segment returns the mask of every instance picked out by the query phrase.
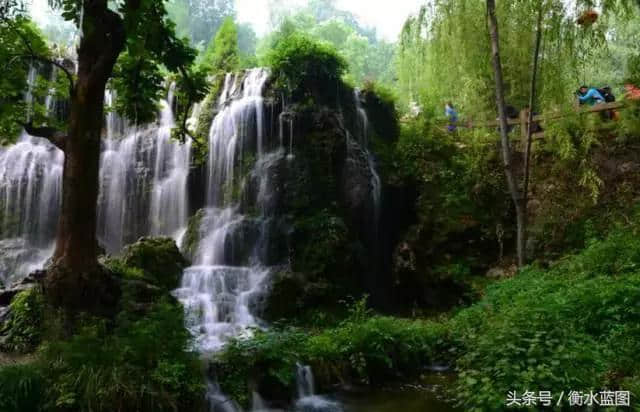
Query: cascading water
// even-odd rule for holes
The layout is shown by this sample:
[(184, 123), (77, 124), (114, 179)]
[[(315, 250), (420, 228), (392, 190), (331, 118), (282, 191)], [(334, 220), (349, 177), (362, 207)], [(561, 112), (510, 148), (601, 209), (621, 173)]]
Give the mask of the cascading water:
[[(5, 285), (19, 279), (24, 275), (42, 266), (52, 253), (54, 234), (60, 202), (64, 156), (62, 152), (47, 141), (31, 137), (23, 132), (15, 145), (0, 148), (0, 282)], [(24, 97), (27, 108), (27, 121), (31, 118), (33, 111), (34, 97), (32, 92), (38, 75), (38, 68), (34, 65), (30, 65), (27, 78), (27, 88)]]
[[(100, 191), (98, 202), (98, 223), (97, 234), (101, 243), (109, 253), (118, 253), (124, 245), (144, 235), (168, 235), (178, 239), (186, 226), (188, 212), (186, 183), (190, 162), (190, 141), (180, 144), (171, 140), (170, 131), (174, 124), (171, 102), (163, 101), (158, 126), (152, 125), (140, 130), (128, 126), (126, 121), (108, 108), (105, 120), (106, 133), (101, 154)], [(52, 253), (61, 199), (64, 153), (46, 140), (30, 136), (23, 132), (17, 143), (0, 149), (0, 281), (6, 285), (23, 277), (33, 270), (41, 268)], [(32, 88), (38, 72), (32, 68), (28, 78), (30, 87), (25, 93), (25, 100), (29, 105), (33, 104)], [(113, 107), (115, 93), (107, 90), (105, 101), (107, 108)], [(53, 108), (57, 103), (51, 91), (47, 99)], [(172, 100), (171, 92), (167, 100)]]
[(381, 180), (376, 170), (374, 157), (369, 149), (369, 121), (366, 111), (362, 105), (362, 97), (359, 89), (354, 89), (354, 100), (358, 118), (358, 139), (361, 147), (365, 150), (367, 162), (371, 177), (370, 181), (372, 201), (374, 212), (375, 225), (377, 226), (380, 218), (381, 203), (382, 195), (382, 189)]
[(295, 404), (295, 410), (298, 412), (341, 412), (344, 410), (339, 403), (315, 394), (314, 376), (311, 367), (309, 366), (298, 363), (296, 369), (296, 383), (298, 399)]
[(188, 196), (186, 190), (189, 171), (191, 152), (191, 140), (187, 138), (184, 144), (178, 145), (171, 138), (171, 132), (175, 125), (173, 110), (175, 84), (171, 84), (167, 100), (161, 102), (162, 108), (160, 119), (160, 126), (158, 130), (155, 144), (156, 150), (153, 189), (151, 199), (151, 235), (171, 234), (178, 241), (185, 229), (188, 217)]
[[(264, 101), (261, 95), (268, 76), (267, 71), (256, 69), (247, 72), (245, 77), (227, 75), (219, 103), (220, 111), (212, 123), (209, 138), (210, 153), (207, 165), (208, 176), (207, 191), (208, 206), (200, 230), (200, 238), (194, 260), (194, 265), (185, 271), (181, 288), (175, 292), (186, 308), (188, 327), (194, 334), (199, 349), (204, 352), (217, 351), (228, 338), (240, 335), (258, 323), (249, 308), (251, 296), (258, 290), (270, 270), (261, 263), (258, 254), (260, 236), (255, 236), (239, 246), (251, 252), (245, 254), (233, 250), (236, 237), (242, 235), (244, 229), (260, 225), (240, 212), (243, 207), (242, 200), (230, 194), (244, 182), (235, 172), (247, 147), (255, 147), (256, 157), (254, 168), (258, 168), (265, 160), (273, 156), (283, 156), (279, 148), (274, 154), (264, 154)], [(256, 197), (261, 215), (265, 216), (269, 189), (266, 174), (258, 173), (259, 191)], [(250, 246), (251, 239), (255, 244)]]
[[(189, 139), (183, 144), (171, 140), (171, 131), (175, 124), (173, 112), (174, 86), (170, 85), (167, 99), (161, 101), (161, 110), (158, 125), (143, 129), (127, 126), (126, 121), (110, 110), (106, 117), (106, 131), (101, 158), (100, 190), (98, 217), (98, 237), (109, 253), (116, 253), (125, 245), (144, 235), (169, 235), (178, 240), (185, 229), (188, 217), (187, 186), (191, 152), (191, 143)], [(116, 98), (114, 92), (108, 91), (105, 97), (107, 107), (111, 107)]]
[[(186, 309), (186, 325), (193, 335), (198, 350), (205, 354), (217, 351), (231, 338), (250, 334), (252, 328), (262, 326), (253, 309), (266, 289), (271, 271), (269, 253), (272, 232), (279, 197), (275, 187), (279, 168), (294, 163), (294, 115), (283, 110), (278, 119), (279, 130), (274, 130), (274, 113), (271, 105), (271, 123), (267, 123), (263, 93), (269, 73), (261, 69), (253, 69), (237, 75), (227, 75), (209, 135), (209, 154), (204, 173), (206, 183), (205, 208), (199, 227), (197, 246), (192, 257), (193, 265), (184, 271), (181, 287), (174, 292)], [(100, 192), (98, 203), (98, 237), (109, 253), (117, 253), (125, 245), (144, 235), (170, 235), (179, 241), (186, 227), (189, 210), (187, 192), (191, 155), (191, 141), (181, 145), (171, 139), (171, 131), (174, 126), (174, 86), (170, 86), (166, 101), (162, 102), (158, 124), (141, 128), (133, 127), (111, 110), (107, 110), (101, 159)], [(0, 149), (0, 278), (5, 283), (41, 266), (51, 253), (59, 211), (64, 154), (47, 141), (23, 134), (15, 145)], [(357, 91), (354, 97), (359, 122), (348, 147), (358, 148), (360, 165), (365, 152), (370, 176), (371, 200), (377, 223), (380, 208), (381, 186), (372, 154), (367, 149), (369, 124)], [(297, 410), (341, 410), (338, 404), (314, 394), (311, 368), (300, 366), (298, 370), (299, 394)], [(211, 379), (207, 396), (212, 411), (235, 411), (237, 406), (222, 394), (216, 382)], [(106, 90), (105, 105), (112, 109), (116, 97), (115, 92)], [(266, 403), (256, 394), (254, 407), (263, 409)], [(192, 127), (198, 117), (195, 109), (189, 122)], [(33, 98), (28, 90), (24, 100), (32, 102)], [(56, 104), (47, 98), (47, 106)]]
[[(271, 192), (267, 170), (270, 165), (284, 158), (284, 151), (279, 147), (267, 154), (263, 90), (268, 78), (268, 71), (253, 68), (242, 75), (227, 75), (218, 104), (218, 113), (211, 126), (209, 137), (209, 156), (207, 164), (207, 209), (201, 223), (199, 240), (193, 266), (185, 270), (181, 287), (175, 293), (185, 307), (188, 329), (193, 333), (198, 349), (204, 353), (214, 352), (220, 349), (228, 339), (250, 333), (250, 327), (256, 327), (260, 324), (251, 311), (252, 300), (262, 289), (270, 269), (262, 261), (260, 252), (267, 237), (268, 225), (264, 224), (269, 219)], [(210, 382), (208, 397), (211, 411), (229, 409), (229, 403), (214, 382)], [(250, 179), (255, 179), (257, 189), (244, 196), (239, 195)], [(250, 206), (254, 206), (260, 216), (252, 217), (243, 214)], [(244, 177), (240, 172), (248, 161), (253, 161), (250, 172)]]
[(54, 146), (43, 140), (34, 138), (23, 133), (15, 145), (0, 149), (0, 281), (7, 285), (33, 270), (40, 268), (52, 253), (55, 230), (61, 197), (62, 177), (64, 154)]

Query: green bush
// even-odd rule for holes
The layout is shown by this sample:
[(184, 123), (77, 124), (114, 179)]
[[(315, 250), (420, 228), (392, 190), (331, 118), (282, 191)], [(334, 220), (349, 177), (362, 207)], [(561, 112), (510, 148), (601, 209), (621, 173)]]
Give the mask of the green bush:
[(444, 324), (427, 321), (403, 319), (373, 315), (366, 309), (365, 300), (360, 300), (350, 307), (348, 317), (334, 327), (317, 330), (308, 330), (290, 327), (265, 331), (256, 331), (251, 338), (233, 340), (218, 357), (218, 373), (223, 391), (244, 405), (248, 404), (250, 391), (248, 381), (257, 382), (259, 388), (268, 388), (263, 393), (285, 397), (294, 397), (296, 362), (312, 365), (317, 385), (325, 389), (337, 381), (351, 381), (363, 383), (379, 383), (392, 379), (420, 374), (430, 364), (448, 360), (450, 344)]
[(4, 412), (39, 412), (44, 410), (42, 400), (44, 399), (46, 386), (42, 372), (38, 366), (31, 364), (18, 364), (0, 367), (0, 410)]
[(10, 305), (10, 317), (2, 326), (2, 335), (5, 335), (0, 342), (0, 349), (11, 352), (18, 352), (25, 353), (34, 350), (38, 345), (42, 337), (42, 331), (44, 311), (44, 300), (42, 294), (38, 288), (33, 288), (20, 292), (15, 296)]
[(183, 312), (181, 306), (163, 299), (145, 317), (138, 318), (126, 313), (120, 314), (115, 325), (110, 325), (103, 319), (85, 319), (78, 333), (67, 339), (57, 340), (44, 343), (37, 361), (48, 384), (45, 409), (60, 411), (103, 411), (126, 410), (153, 411), (196, 410), (201, 406), (203, 391), (203, 381), (202, 368), (196, 354), (188, 350), (190, 337), (183, 324)]
[(45, 308), (40, 292), (36, 288), (21, 293), (13, 300), (8, 339), (12, 350), (32, 349), (41, 343), (34, 356), (23, 360), (31, 363), (22, 365), (0, 366), (0, 411), (91, 411), (199, 411), (203, 407), (204, 393), (204, 379), (203, 366), (198, 354), (192, 350), (191, 336), (184, 326), (183, 308), (166, 290), (143, 281), (147, 275), (142, 269), (127, 266), (120, 260), (108, 261), (111, 269), (121, 276), (124, 292), (121, 310), (114, 319), (99, 318), (80, 313), (68, 313)]
[(347, 63), (332, 46), (327, 43), (316, 41), (300, 33), (294, 32), (280, 40), (274, 48), (266, 55), (266, 63), (271, 69), (278, 87), (284, 90), (297, 101), (302, 102), (309, 97), (315, 98), (320, 97), (334, 97), (338, 84), (347, 67)]
[(467, 409), (492, 410), (502, 408), (509, 390), (547, 390), (557, 393), (568, 388), (585, 391), (621, 388), (627, 390), (623, 382), (637, 382), (640, 371), (640, 363), (636, 355), (640, 349), (640, 282), (640, 245), (637, 228), (615, 230), (604, 240), (595, 240), (581, 253), (568, 257), (549, 270), (531, 267), (523, 271), (513, 278), (490, 286), (481, 302), (459, 313), (449, 324), (463, 352), (457, 363), (459, 374), (457, 395), (459, 400)]
[(582, 252), (565, 258), (549, 269), (532, 266), (523, 270), (514, 277), (488, 286), (481, 301), (442, 321), (424, 321), (376, 315), (367, 310), (363, 300), (351, 306), (349, 316), (337, 325), (318, 329), (287, 328), (256, 332), (252, 338), (235, 340), (218, 356), (222, 389), (238, 400), (248, 403), (249, 381), (258, 382), (258, 388), (270, 388), (262, 393), (292, 395), (296, 361), (311, 365), (321, 390), (336, 382), (354, 382), (377, 385), (397, 378), (406, 379), (424, 371), (426, 366), (435, 363), (455, 364), (458, 377), (452, 394), (464, 410), (503, 410), (508, 391), (550, 391), (557, 395), (562, 391), (631, 390), (635, 399), (640, 389), (640, 299), (640, 230), (637, 224), (616, 229), (604, 239), (592, 239)]

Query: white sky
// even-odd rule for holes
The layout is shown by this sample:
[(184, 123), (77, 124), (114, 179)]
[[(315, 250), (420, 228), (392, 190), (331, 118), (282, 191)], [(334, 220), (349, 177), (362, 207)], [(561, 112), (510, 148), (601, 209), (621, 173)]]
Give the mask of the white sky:
[[(351, 12), (359, 18), (364, 25), (376, 27), (380, 36), (390, 41), (396, 40), (407, 17), (411, 14), (417, 13), (424, 0), (337, 0), (337, 7)], [(251, 23), (258, 34), (263, 35), (267, 31), (269, 14), (267, 5), (269, 0), (236, 0), (236, 5), (239, 21)], [(45, 0), (32, 0), (32, 13), (37, 21), (42, 21), (45, 17), (47, 8)], [(302, 0), (288, 0), (293, 4), (299, 4), (305, 2)]]
[[(424, 0), (337, 0), (337, 7), (351, 12), (359, 18), (364, 25), (376, 27), (379, 34), (384, 38), (391, 41), (396, 40), (407, 17), (411, 14), (417, 13)], [(239, 21), (252, 23), (260, 36), (267, 31), (269, 14), (267, 4), (269, 0), (236, 0), (236, 5)], [(292, 4), (299, 4), (303, 0), (290, 0)]]

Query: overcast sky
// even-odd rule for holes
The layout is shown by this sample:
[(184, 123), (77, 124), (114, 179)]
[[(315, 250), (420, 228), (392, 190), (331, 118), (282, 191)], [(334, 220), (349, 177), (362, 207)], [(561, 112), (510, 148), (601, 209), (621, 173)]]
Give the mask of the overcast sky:
[[(396, 40), (407, 17), (411, 14), (417, 12), (424, 0), (337, 0), (337, 6), (341, 9), (351, 11), (366, 25), (376, 27), (380, 35), (388, 40)], [(269, 0), (236, 0), (236, 4), (239, 21), (252, 23), (260, 36), (265, 33), (267, 29), (269, 15), (267, 5)], [(32, 0), (32, 12), (35, 18), (40, 21), (45, 18), (46, 0)], [(304, 3), (304, 0), (289, 0), (293, 4)]]

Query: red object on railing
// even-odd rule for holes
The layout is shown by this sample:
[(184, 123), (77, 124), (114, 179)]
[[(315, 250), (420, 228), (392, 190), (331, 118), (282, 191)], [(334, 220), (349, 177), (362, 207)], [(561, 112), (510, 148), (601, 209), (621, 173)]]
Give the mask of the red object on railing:
[(625, 91), (625, 98), (629, 100), (640, 100), (640, 88), (633, 84), (629, 83), (624, 85)]

